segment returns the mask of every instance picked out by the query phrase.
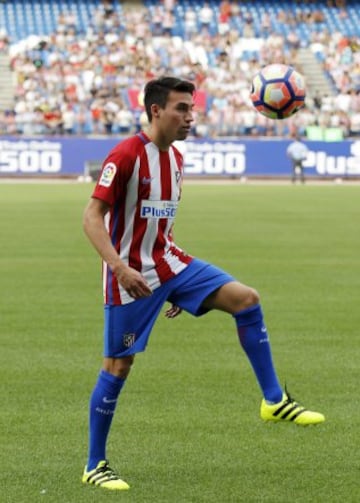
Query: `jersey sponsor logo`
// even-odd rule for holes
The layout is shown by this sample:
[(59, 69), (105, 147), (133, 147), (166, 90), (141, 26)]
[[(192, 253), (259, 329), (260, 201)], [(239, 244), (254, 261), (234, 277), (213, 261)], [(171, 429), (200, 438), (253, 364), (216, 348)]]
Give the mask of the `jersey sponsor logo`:
[(178, 205), (178, 201), (167, 201), (169, 200), (160, 201), (142, 200), (141, 205), (140, 216), (143, 218), (150, 219), (173, 218), (175, 217)]
[(111, 184), (115, 176), (116, 172), (116, 165), (113, 163), (109, 163), (104, 166), (99, 183), (100, 186), (109, 187)]

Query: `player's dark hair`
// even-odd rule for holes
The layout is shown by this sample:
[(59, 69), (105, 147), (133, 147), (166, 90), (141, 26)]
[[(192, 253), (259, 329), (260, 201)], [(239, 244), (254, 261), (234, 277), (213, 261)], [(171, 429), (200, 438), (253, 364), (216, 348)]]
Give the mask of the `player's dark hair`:
[(173, 77), (164, 76), (150, 81), (146, 85), (144, 91), (144, 102), (146, 113), (150, 123), (152, 120), (151, 105), (156, 104), (165, 109), (167, 103), (169, 92), (174, 91), (192, 94), (195, 92), (195, 87), (192, 82)]

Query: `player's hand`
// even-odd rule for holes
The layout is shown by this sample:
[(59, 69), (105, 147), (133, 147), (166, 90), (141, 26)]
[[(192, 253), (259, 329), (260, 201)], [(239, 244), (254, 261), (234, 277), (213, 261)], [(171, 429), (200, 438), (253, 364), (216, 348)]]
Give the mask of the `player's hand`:
[(116, 272), (116, 276), (118, 281), (121, 285), (132, 298), (137, 299), (144, 297), (150, 296), (153, 292), (141, 274), (137, 271), (129, 267), (124, 268), (126, 269), (122, 269), (118, 272)]
[(174, 318), (179, 315), (182, 311), (183, 310), (179, 307), (173, 304), (172, 305), (172, 306), (165, 311), (165, 316), (168, 318)]

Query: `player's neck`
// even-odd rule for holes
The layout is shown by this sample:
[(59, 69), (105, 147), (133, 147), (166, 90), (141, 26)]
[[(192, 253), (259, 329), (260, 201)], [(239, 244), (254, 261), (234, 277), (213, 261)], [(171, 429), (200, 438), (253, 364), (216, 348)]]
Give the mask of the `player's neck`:
[(163, 135), (158, 132), (154, 131), (153, 128), (149, 127), (143, 130), (146, 135), (151, 141), (153, 143), (157, 146), (160, 151), (168, 151), (171, 145), (168, 141)]

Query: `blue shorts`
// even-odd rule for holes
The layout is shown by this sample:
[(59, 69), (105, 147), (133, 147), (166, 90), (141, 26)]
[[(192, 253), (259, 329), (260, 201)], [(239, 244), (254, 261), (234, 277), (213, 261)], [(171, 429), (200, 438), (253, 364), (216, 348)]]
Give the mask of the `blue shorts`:
[(146, 347), (151, 331), (163, 305), (167, 301), (195, 316), (199, 316), (209, 311), (202, 306), (203, 301), (212, 293), (225, 284), (234, 281), (233, 277), (216, 267), (198, 259), (194, 260), (180, 273), (153, 291), (151, 296), (142, 298), (125, 305), (105, 305), (104, 310), (105, 314), (104, 331), (104, 357), (120, 357), (144, 351)]

